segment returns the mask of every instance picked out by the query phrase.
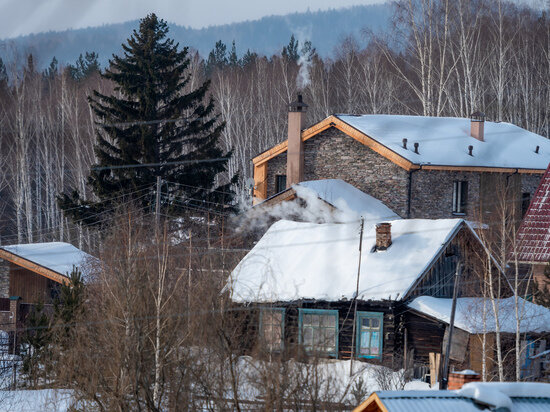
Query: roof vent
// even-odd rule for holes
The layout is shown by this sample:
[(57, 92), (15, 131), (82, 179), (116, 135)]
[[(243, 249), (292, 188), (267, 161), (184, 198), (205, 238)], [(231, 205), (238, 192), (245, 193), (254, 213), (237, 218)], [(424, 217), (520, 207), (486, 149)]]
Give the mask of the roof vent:
[(404, 150), (405, 149), (407, 149), (407, 144), (408, 140), (407, 138), (403, 138), (402, 142)]
[(391, 223), (381, 223), (376, 225), (376, 250), (385, 250), (389, 248), (392, 244), (391, 233)]
[(417, 154), (419, 154), (419, 149), (418, 151), (419, 145), (418, 141), (417, 143), (416, 141), (414, 144), (414, 152)]
[(535, 151), (536, 154), (539, 154), (539, 150), (540, 148), (537, 144)]
[(473, 146), (471, 145), (468, 146), (469, 155), (472, 156), (473, 156)]

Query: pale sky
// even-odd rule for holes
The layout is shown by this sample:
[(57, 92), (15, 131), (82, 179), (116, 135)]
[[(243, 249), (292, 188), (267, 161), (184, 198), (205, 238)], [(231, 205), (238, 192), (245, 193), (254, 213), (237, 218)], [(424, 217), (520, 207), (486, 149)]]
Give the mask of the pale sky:
[(339, 8), (362, 4), (374, 4), (386, 2), (384, 0), (0, 0), (0, 38), (12, 37), (52, 30), (63, 30), (71, 28), (80, 28), (127, 21), (144, 17), (147, 13), (154, 12), (160, 17), (172, 23), (199, 28), (210, 25), (215, 25), (255, 19), (274, 14), (284, 14), (296, 12), (324, 10), (330, 8)]

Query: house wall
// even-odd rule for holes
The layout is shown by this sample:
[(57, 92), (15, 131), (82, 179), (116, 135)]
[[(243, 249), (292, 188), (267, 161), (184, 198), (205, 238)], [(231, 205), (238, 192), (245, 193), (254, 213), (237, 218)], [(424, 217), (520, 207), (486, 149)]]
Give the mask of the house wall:
[(28, 303), (51, 303), (52, 299), (52, 289), (55, 288), (55, 282), (26, 269), (20, 267), (10, 263), (10, 277), (9, 292), (10, 296), (17, 296), (21, 297), (23, 302)]
[[(319, 309), (338, 310), (339, 314), (338, 335), (338, 359), (350, 359), (352, 351), (352, 342), (355, 347), (356, 342), (353, 338), (353, 327), (354, 321), (352, 301), (330, 302), (317, 301), (313, 302), (300, 301), (298, 302), (283, 302), (271, 304), (268, 307), (277, 308), (285, 308), (285, 353), (289, 356), (296, 356), (300, 354), (299, 330), (299, 309)], [(392, 302), (368, 302), (358, 301), (357, 310), (362, 311), (383, 313), (383, 342), (381, 359), (361, 359), (369, 362), (382, 363), (388, 366), (400, 367), (400, 353), (396, 348), (398, 340), (396, 333), (396, 319)], [(258, 309), (250, 319), (253, 324), (246, 327), (247, 332), (253, 332), (255, 337), (254, 342), (250, 347), (250, 351), (259, 344), (258, 337), (259, 330), (257, 326), (259, 322)]]
[[(339, 130), (335, 128), (329, 128), (304, 143), (304, 180), (335, 179), (341, 179), (361, 190), (380, 200), (397, 213), (404, 216), (407, 209), (408, 175), (406, 171)], [(268, 197), (275, 195), (275, 174), (286, 174), (286, 154), (284, 153), (268, 161)]]
[[(465, 215), (458, 216), (473, 220), (478, 220), (480, 203), (486, 206), (494, 204), (494, 187), (501, 179), (511, 179), (518, 184), (514, 191), (514, 197), (519, 200), (523, 192), (529, 192), (532, 196), (542, 176), (541, 174), (506, 174), (487, 172), (468, 172), (429, 170), (422, 169), (408, 172), (402, 168), (336, 128), (330, 128), (304, 142), (304, 180), (333, 179), (341, 179), (370, 195), (380, 200), (402, 217), (409, 217), (409, 180), (411, 184), (410, 218), (447, 218), (458, 217), (452, 214), (453, 188), (453, 181), (468, 181), (468, 202)], [(276, 194), (276, 174), (286, 174), (286, 152), (268, 161), (267, 170), (267, 198)], [(487, 196), (483, 200), (483, 192)]]
[(10, 266), (9, 262), (6, 261), (2, 259), (0, 259), (0, 298), (8, 298), (9, 296), (9, 283), (10, 275), (9, 277)]

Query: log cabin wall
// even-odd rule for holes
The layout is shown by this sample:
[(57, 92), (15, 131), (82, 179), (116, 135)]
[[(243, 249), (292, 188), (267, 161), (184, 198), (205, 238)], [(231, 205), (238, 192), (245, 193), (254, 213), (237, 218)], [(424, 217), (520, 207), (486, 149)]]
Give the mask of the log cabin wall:
[(404, 331), (407, 335), (407, 353), (412, 357), (414, 365), (429, 365), (429, 352), (442, 353), (442, 344), (445, 332), (445, 325), (435, 320), (417, 313), (409, 312), (404, 313)]
[(21, 297), (23, 302), (28, 303), (51, 303), (55, 295), (58, 286), (57, 283), (33, 272), (10, 263), (10, 296), (17, 296)]
[[(350, 359), (352, 351), (352, 341), (355, 346), (357, 341), (353, 339), (354, 307), (353, 301), (328, 302), (324, 301), (298, 301), (294, 302), (281, 302), (264, 306), (285, 309), (285, 324), (284, 329), (285, 351), (290, 357), (300, 353), (299, 330), (299, 309), (338, 310), (338, 359)], [(397, 344), (398, 338), (396, 331), (396, 320), (394, 302), (390, 301), (358, 301), (357, 309), (358, 311), (383, 313), (382, 359), (362, 359), (370, 362), (379, 363), (389, 366), (396, 367), (400, 366), (400, 349)], [(259, 323), (258, 308), (250, 317), (251, 322)], [(258, 328), (252, 325), (246, 329), (258, 335)], [(255, 344), (257, 344), (257, 338), (254, 338)]]

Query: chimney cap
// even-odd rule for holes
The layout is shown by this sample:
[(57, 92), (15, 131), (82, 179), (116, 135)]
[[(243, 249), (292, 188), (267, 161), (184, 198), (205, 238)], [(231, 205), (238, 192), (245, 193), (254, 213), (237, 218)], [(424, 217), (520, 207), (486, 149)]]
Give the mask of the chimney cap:
[(297, 95), (297, 100), (289, 104), (289, 111), (292, 112), (305, 112), (309, 106), (303, 102), (301, 93)]
[(477, 112), (473, 112), (470, 116), (470, 119), (473, 121), (478, 121), (482, 122), (485, 121), (485, 117), (486, 117), (485, 113), (484, 113), (480, 111), (475, 111)]

